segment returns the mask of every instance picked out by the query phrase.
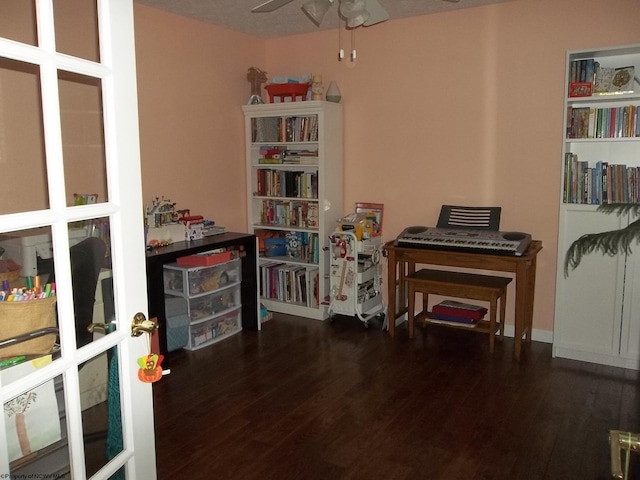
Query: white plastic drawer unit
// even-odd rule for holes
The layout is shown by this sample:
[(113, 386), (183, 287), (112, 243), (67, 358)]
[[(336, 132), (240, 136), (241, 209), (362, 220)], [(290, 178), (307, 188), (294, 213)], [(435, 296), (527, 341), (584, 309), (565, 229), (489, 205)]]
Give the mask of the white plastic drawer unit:
[(218, 290), (234, 284), (238, 284), (241, 280), (241, 259), (235, 259), (228, 262), (212, 266), (194, 267), (179, 267), (174, 263), (165, 265), (163, 273), (165, 293), (191, 298), (200, 295)]
[(171, 333), (186, 334), (187, 338), (180, 337), (180, 343), (173, 346), (177, 348), (198, 349), (210, 345), (241, 331), (241, 259), (236, 259), (223, 263), (209, 266), (181, 267), (174, 263), (165, 265), (163, 270), (165, 297), (165, 305), (171, 305), (171, 297), (185, 300), (184, 312), (180, 312), (187, 320), (187, 332), (181, 329)]

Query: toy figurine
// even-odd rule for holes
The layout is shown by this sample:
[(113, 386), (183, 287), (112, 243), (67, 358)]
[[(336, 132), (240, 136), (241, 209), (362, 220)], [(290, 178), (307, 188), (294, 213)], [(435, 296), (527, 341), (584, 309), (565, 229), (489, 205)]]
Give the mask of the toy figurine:
[(322, 75), (313, 75), (312, 80), (312, 85), (311, 89), (312, 95), (312, 100), (322, 100), (323, 96), (323, 92)]
[(249, 67), (247, 75), (247, 79), (251, 84), (251, 95), (248, 101), (247, 105), (256, 104), (263, 104), (264, 102), (261, 96), (261, 85), (267, 81), (267, 77), (266, 72), (254, 67)]

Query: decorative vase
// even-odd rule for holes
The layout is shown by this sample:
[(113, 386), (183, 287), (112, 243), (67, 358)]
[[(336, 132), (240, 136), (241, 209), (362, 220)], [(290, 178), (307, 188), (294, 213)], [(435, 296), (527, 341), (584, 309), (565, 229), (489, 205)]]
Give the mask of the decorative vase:
[(340, 102), (341, 98), (341, 93), (335, 81), (331, 81), (328, 88), (327, 87), (326, 96), (326, 100), (331, 102), (338, 103)]

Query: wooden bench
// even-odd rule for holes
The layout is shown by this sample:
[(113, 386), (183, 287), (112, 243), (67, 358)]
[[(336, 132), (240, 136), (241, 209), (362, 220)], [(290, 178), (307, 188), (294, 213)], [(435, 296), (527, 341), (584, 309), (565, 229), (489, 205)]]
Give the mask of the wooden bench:
[[(490, 353), (494, 353), (495, 335), (499, 329), (499, 339), (503, 341), (507, 287), (513, 279), (506, 277), (492, 276), (458, 272), (445, 271), (426, 269), (422, 269), (412, 274), (407, 276), (406, 281), (408, 285), (408, 319), (409, 337), (413, 339), (416, 319), (425, 325), (432, 322), (432, 318), (428, 308), (428, 298), (430, 294), (489, 302), (489, 321), (481, 320), (472, 328), (464, 325), (445, 324), (454, 328), (460, 328), (489, 334)], [(423, 294), (423, 309), (416, 317), (415, 312), (415, 297), (418, 292)], [(496, 317), (498, 300), (500, 300), (500, 318), (498, 323)]]

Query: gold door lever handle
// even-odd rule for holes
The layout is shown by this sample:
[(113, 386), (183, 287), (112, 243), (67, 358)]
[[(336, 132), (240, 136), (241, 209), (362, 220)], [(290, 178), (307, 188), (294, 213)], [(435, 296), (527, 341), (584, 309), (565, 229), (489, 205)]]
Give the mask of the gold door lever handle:
[(92, 333), (96, 332), (94, 331), (99, 331), (106, 334), (110, 332), (112, 327), (111, 325), (104, 323), (91, 323), (91, 324), (87, 326), (87, 330)]
[(131, 326), (131, 333), (132, 337), (138, 337), (144, 333), (152, 334), (156, 330), (158, 329), (158, 324), (150, 320), (147, 320), (145, 315), (139, 311), (134, 317)]

